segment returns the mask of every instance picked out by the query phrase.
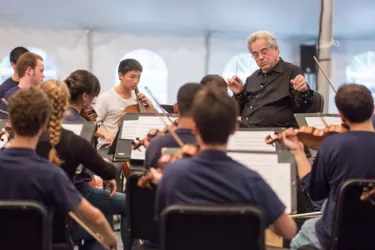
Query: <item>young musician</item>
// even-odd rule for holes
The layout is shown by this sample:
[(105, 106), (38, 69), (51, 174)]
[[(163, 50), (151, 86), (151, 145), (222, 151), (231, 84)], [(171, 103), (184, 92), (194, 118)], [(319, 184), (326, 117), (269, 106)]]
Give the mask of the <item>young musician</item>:
[(112, 247), (116, 247), (116, 236), (110, 227), (102, 213), (83, 198), (71, 183), (62, 169), (42, 158), (34, 152), (40, 136), (47, 127), (51, 113), (51, 103), (49, 99), (42, 90), (31, 88), (29, 89), (22, 89), (10, 97), (9, 101), (9, 117), (14, 136), (13, 140), (8, 144), (6, 148), (0, 151), (0, 200), (30, 200), (39, 202), (45, 205), (50, 211), (53, 209), (55, 215), (63, 215), (67, 216), (69, 211), (73, 211), (79, 215), (88, 225), (92, 229), (100, 234), (104, 237), (104, 243)]
[[(0, 110), (7, 111), (7, 107), (6, 100), (14, 93), (20, 89), (27, 89), (32, 86), (36, 87), (40, 85), (43, 81), (44, 77), (44, 66), (42, 57), (36, 54), (30, 52), (26, 52), (20, 56), (17, 62), (16, 67), (16, 71), (19, 77), (19, 84), (5, 92), (3, 97), (0, 102)], [(0, 113), (0, 119), (6, 119), (7, 115), (4, 113)]]
[[(194, 127), (194, 122), (191, 116), (191, 112), (193, 100), (195, 95), (199, 90), (203, 88), (202, 85), (195, 83), (187, 83), (180, 88), (177, 95), (177, 102), (174, 106), (175, 112), (179, 114), (179, 122), (175, 133), (181, 138), (182, 142), (190, 144), (196, 144), (196, 139), (194, 135), (192, 130)], [(161, 151), (163, 147), (178, 147), (177, 143), (170, 133), (167, 133), (166, 135), (155, 138), (151, 141), (146, 150), (145, 163), (145, 168), (157, 168), (157, 163), (161, 155)]]
[(228, 89), (227, 84), (224, 79), (220, 75), (214, 74), (210, 74), (203, 77), (200, 83), (205, 86), (210, 87), (212, 87), (216, 89), (222, 89), (227, 92)]
[(320, 249), (329, 249), (332, 238), (332, 226), (334, 214), (335, 203), (340, 186), (343, 182), (349, 179), (375, 179), (375, 161), (373, 149), (375, 148), (375, 137), (374, 128), (372, 122), (372, 116), (374, 109), (374, 101), (371, 92), (364, 85), (351, 84), (340, 86), (335, 97), (335, 102), (342, 120), (350, 129), (349, 131), (341, 134), (335, 134), (328, 137), (321, 143), (319, 150), (312, 167), (309, 163), (304, 152), (304, 145), (297, 139), (292, 128), (284, 135), (283, 140), (286, 146), (290, 149), (294, 156), (297, 164), (298, 174), (311, 199), (316, 201), (324, 199), (328, 199), (323, 209), (323, 216), (306, 221), (297, 235), (291, 242), (291, 249), (297, 249), (302, 246), (308, 245), (312, 245)]
[[(94, 98), (98, 96), (100, 92), (101, 88), (98, 78), (90, 72), (85, 70), (77, 70), (70, 74), (68, 78), (65, 81), (66, 84), (70, 92), (70, 99), (69, 103), (68, 112), (64, 119), (67, 121), (82, 121), (86, 119), (80, 115), (81, 110), (86, 110), (90, 108), (93, 102)], [(114, 135), (108, 132), (103, 129), (98, 128), (95, 134), (99, 137), (103, 137), (108, 143), (112, 144), (114, 139)]]
[(229, 136), (234, 133), (237, 123), (238, 108), (235, 101), (225, 93), (207, 87), (196, 96), (192, 109), (192, 117), (195, 123), (194, 133), (200, 146), (200, 152), (196, 157), (182, 159), (169, 164), (163, 169), (163, 176), (158, 186), (156, 201), (156, 209), (158, 216), (167, 206), (175, 204), (251, 204), (262, 208), (267, 227), (271, 225), (275, 232), (285, 238), (291, 239), (296, 234), (296, 226), (293, 220), (284, 212), (285, 206), (270, 187), (260, 175), (227, 156), (227, 144)]
[[(97, 120), (100, 125), (100, 128), (114, 135), (116, 135), (119, 128), (119, 122), (123, 115), (125, 110), (128, 106), (137, 104), (137, 98), (141, 100), (147, 107), (147, 112), (154, 112), (153, 104), (151, 102), (144, 94), (140, 93), (136, 96), (134, 91), (139, 83), (142, 71), (143, 70), (141, 64), (136, 59), (126, 59), (121, 61), (118, 68), (118, 74), (120, 82), (119, 85), (105, 93), (101, 94), (96, 101), (94, 108), (98, 116)], [(109, 143), (103, 138), (99, 138), (97, 147), (102, 155), (107, 155), (109, 148)]]
[[(121, 232), (123, 243), (127, 240), (126, 230), (127, 232), (125, 212), (126, 210), (125, 203), (125, 194), (116, 191), (116, 182), (112, 180), (104, 182), (111, 187), (113, 187), (111, 193), (106, 190), (93, 187), (89, 184), (93, 176), (85, 167), (75, 174), (74, 183), (77, 188), (90, 203), (102, 211), (106, 216), (112, 226), (113, 226), (113, 215), (116, 214), (121, 215)], [(88, 108), (91, 106), (94, 97), (97, 96), (100, 91), (100, 85), (99, 81), (95, 75), (85, 70), (78, 70), (70, 74), (70, 75), (65, 81), (71, 95), (68, 112), (64, 119), (70, 121), (86, 121), (80, 114), (80, 110)], [(111, 144), (113, 139), (112, 137), (107, 137)], [(106, 131), (100, 131), (105, 135), (106, 135)]]
[(4, 97), (5, 92), (12, 88), (17, 86), (19, 82), (19, 77), (16, 70), (16, 64), (18, 60), (19, 57), (23, 54), (30, 51), (23, 47), (15, 47), (10, 53), (9, 57), (11, 66), (13, 69), (13, 75), (2, 83), (0, 87), (0, 99)]

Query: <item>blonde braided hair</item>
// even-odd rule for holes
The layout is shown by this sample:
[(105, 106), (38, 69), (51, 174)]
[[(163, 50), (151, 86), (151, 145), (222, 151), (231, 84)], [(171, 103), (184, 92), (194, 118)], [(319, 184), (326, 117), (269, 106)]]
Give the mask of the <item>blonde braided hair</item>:
[(59, 157), (55, 147), (59, 143), (61, 135), (62, 126), (61, 125), (63, 118), (67, 109), (69, 100), (70, 98), (70, 94), (68, 89), (65, 83), (61, 81), (50, 80), (45, 82), (41, 85), (41, 89), (45, 91), (45, 92), (52, 101), (52, 111), (49, 123), (49, 136), (51, 147), (49, 154), (49, 161), (58, 165), (61, 165), (63, 162)]

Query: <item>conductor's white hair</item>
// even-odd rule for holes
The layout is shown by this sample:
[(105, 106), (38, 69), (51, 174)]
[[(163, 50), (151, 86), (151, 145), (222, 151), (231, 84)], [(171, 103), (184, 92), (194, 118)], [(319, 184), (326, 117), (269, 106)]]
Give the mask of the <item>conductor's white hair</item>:
[(251, 34), (248, 40), (248, 48), (251, 54), (251, 44), (257, 40), (260, 39), (265, 39), (271, 48), (274, 48), (278, 46), (278, 44), (276, 38), (274, 34), (268, 31), (258, 31)]

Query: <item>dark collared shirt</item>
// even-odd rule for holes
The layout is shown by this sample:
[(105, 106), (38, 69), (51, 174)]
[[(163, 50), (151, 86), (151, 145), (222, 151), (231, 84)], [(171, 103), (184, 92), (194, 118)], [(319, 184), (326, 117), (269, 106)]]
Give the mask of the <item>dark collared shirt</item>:
[(292, 88), (290, 81), (300, 74), (305, 75), (298, 66), (283, 61), (280, 57), (279, 61), (276, 65), (269, 73), (263, 73), (260, 69), (256, 71), (250, 76), (246, 80), (243, 91), (235, 96), (236, 100), (240, 104), (242, 121), (246, 122), (251, 127), (298, 127), (297, 123), (294, 117), (294, 113), (304, 113), (313, 103), (313, 91), (309, 89), (306, 93), (301, 93)]

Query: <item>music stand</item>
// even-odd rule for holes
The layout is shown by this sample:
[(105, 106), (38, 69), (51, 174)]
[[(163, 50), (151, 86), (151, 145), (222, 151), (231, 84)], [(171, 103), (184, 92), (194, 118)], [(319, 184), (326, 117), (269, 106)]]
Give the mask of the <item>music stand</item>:
[(173, 105), (162, 104), (160, 105), (162, 109), (163, 109), (169, 114), (175, 114), (173, 109)]
[[(123, 126), (121, 126), (115, 139), (113, 143), (114, 144), (116, 144), (111, 148), (109, 152), (113, 153), (113, 159), (111, 159), (115, 162), (119, 162), (128, 161), (132, 164), (130, 165), (139, 166), (143, 166), (144, 160), (145, 159), (133, 159), (131, 158), (132, 150), (132, 144), (134, 140), (121, 138), (122, 130), (123, 132), (123, 127), (126, 123), (126, 121), (135, 121), (139, 120), (140, 117), (154, 117), (159, 115), (152, 113), (128, 113), (124, 115), (123, 120)], [(176, 115), (170, 115), (170, 117), (174, 118), (178, 118), (177, 117)], [(151, 126), (148, 130), (153, 129), (152, 124)], [(165, 117), (165, 115), (161, 116)], [(144, 136), (147, 134), (143, 135)], [(141, 139), (143, 138), (138, 138)]]
[[(297, 167), (293, 157), (289, 151), (285, 151), (281, 150), (273, 152), (265, 151), (254, 151), (234, 150), (228, 150), (228, 156), (232, 157), (232, 159), (236, 160), (235, 155), (238, 154), (249, 155), (253, 154), (260, 155), (264, 155), (265, 157), (270, 156), (277, 155), (278, 163), (282, 164), (283, 163), (290, 164), (290, 183), (285, 180), (284, 186), (290, 186), (291, 188), (290, 200), (290, 204), (284, 204), (288, 207), (290, 207), (290, 214), (296, 214), (298, 210), (297, 197), (297, 175), (296, 171)], [(250, 167), (256, 165), (251, 163), (251, 157), (246, 157), (249, 161), (249, 165), (243, 164), (253, 170), (255, 170)], [(280, 166), (274, 165), (275, 169)], [(271, 163), (268, 167), (271, 166), (273, 167)], [(276, 192), (277, 194), (277, 190), (273, 190)], [(280, 178), (277, 179), (280, 181)]]
[[(250, 140), (252, 140), (250, 131), (251, 132), (270, 132), (266, 134), (272, 136), (280, 133), (283, 132), (284, 128), (241, 128), (237, 129), (234, 135), (231, 136), (236, 136), (236, 133), (241, 133), (242, 136), (241, 137), (245, 138), (245, 137), (249, 139)], [(280, 142), (275, 142), (274, 145), (276, 150), (274, 151), (286, 150), (288, 150), (287, 149), (284, 144)], [(241, 148), (241, 150), (252, 150), (256, 151), (259, 149), (244, 149), (242, 145)], [(261, 142), (262, 146), (265, 145), (264, 139), (263, 137)], [(229, 149), (230, 151), (230, 145), (228, 145)]]
[(85, 121), (65, 121), (61, 124), (64, 129), (69, 130), (73, 132), (77, 135), (78, 135), (88, 141), (91, 142), (92, 139), (95, 132), (95, 125), (93, 122)]

